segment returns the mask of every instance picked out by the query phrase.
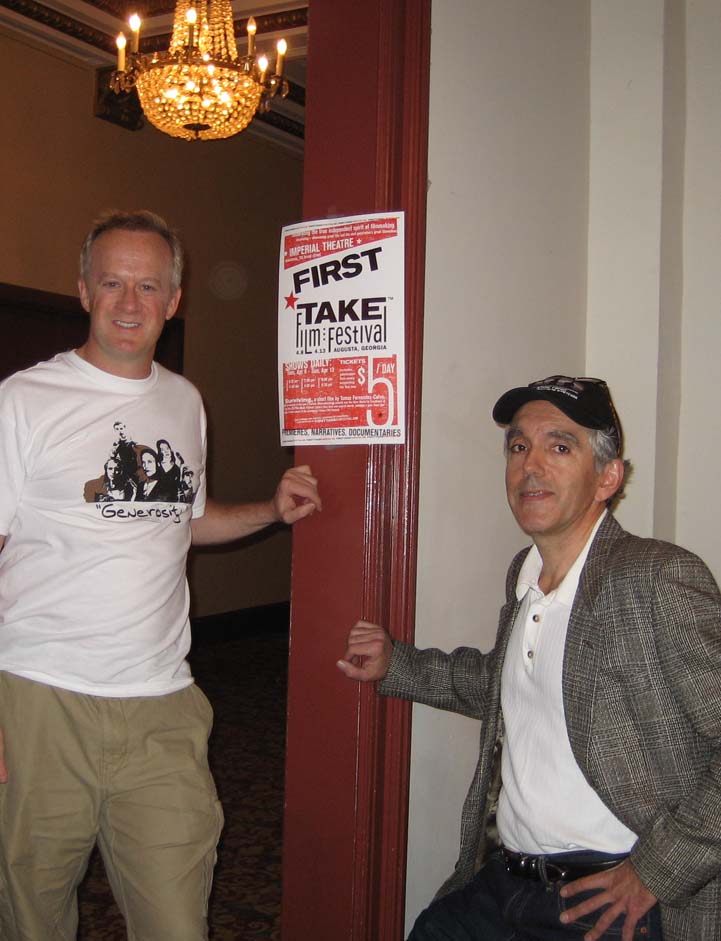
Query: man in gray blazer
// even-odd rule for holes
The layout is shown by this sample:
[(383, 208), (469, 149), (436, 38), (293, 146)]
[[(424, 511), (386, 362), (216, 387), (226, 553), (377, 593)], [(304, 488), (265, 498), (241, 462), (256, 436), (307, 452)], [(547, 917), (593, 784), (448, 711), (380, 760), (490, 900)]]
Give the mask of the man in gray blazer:
[[(622, 429), (604, 381), (556, 376), (505, 393), (492, 411), (496, 422), (506, 427), (506, 487), (510, 510), (534, 544), (511, 562), (495, 648), (488, 654), (462, 647), (449, 654), (394, 642), (382, 628), (361, 620), (352, 630), (340, 669), (353, 680), (381, 680), (378, 691), (481, 719), (480, 758), (463, 808), (460, 856), (454, 872), (416, 923), (408, 941), (489, 941), (620, 938), (624, 941), (720, 941), (721, 930), (721, 595), (704, 562), (678, 546), (626, 534), (609, 511), (624, 482)], [(495, 817), (500, 845), (490, 847), (488, 823)]]

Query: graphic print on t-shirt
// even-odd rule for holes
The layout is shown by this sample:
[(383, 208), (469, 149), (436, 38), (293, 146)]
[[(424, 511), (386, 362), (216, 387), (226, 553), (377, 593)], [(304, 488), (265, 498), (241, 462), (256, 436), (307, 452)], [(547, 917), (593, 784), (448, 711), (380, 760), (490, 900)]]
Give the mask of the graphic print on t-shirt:
[(154, 447), (136, 442), (129, 435), (124, 421), (117, 420), (113, 425), (114, 439), (102, 471), (98, 477), (85, 482), (83, 496), (87, 503), (130, 502), (159, 502), (192, 504), (196, 496), (195, 471), (186, 465), (180, 452), (174, 449), (167, 439), (158, 439)]

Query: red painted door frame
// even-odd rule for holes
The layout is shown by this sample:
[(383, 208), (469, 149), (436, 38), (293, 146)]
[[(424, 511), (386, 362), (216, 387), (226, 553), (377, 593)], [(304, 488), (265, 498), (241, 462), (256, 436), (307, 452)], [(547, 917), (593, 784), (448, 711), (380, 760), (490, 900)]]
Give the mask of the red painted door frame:
[(343, 653), (348, 630), (360, 616), (387, 625), (395, 637), (412, 640), (414, 619), (425, 232), (430, 24), (430, 0), (312, 0), (310, 11), (304, 198), (304, 219), (398, 209), (406, 212), (406, 394), (408, 422), (407, 445), (297, 448), (296, 464), (309, 463), (320, 480), (325, 510), (294, 530), (283, 875), (283, 941), (400, 941), (403, 933), (411, 708), (404, 702), (377, 698), (374, 689), (346, 680), (333, 664)]

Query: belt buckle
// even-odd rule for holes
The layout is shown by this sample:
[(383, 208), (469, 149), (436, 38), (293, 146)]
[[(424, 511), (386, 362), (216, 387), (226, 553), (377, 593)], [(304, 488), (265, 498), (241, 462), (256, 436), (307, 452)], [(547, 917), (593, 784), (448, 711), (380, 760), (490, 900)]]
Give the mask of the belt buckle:
[(510, 854), (505, 857), (506, 868), (508, 872), (521, 878), (539, 880), (541, 877), (541, 869), (539, 857), (527, 854), (514, 854), (512, 857)]
[(547, 860), (545, 861), (545, 880), (548, 885), (552, 886), (569, 881), (569, 871), (565, 868)]

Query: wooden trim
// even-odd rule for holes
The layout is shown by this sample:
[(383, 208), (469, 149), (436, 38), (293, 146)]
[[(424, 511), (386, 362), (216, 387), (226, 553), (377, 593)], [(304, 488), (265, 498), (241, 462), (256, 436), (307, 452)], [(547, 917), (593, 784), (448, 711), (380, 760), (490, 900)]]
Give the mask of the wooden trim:
[(410, 641), (414, 622), (424, 268), (430, 25), (430, 0), (370, 0), (361, 7), (351, 0), (313, 0), (309, 44), (304, 207), (305, 219), (402, 208), (406, 214), (406, 392), (408, 427), (406, 445), (296, 448), (296, 463), (310, 464), (321, 482), (325, 510), (294, 530), (283, 887), (283, 939), (293, 941), (311, 932), (315, 941), (398, 941), (403, 934), (410, 742), (410, 706), (377, 696), (373, 688), (347, 681), (331, 665), (343, 652), (348, 630), (359, 616), (387, 625), (394, 636)]
[[(88, 329), (88, 316), (77, 297), (4, 283), (0, 283), (0, 329), (5, 340), (0, 350), (0, 379), (63, 351), (80, 346), (86, 340)], [(171, 370), (183, 374), (184, 323), (182, 318), (176, 316), (166, 323), (156, 349), (156, 360)]]
[[(429, 75), (430, 71), (430, 0), (407, 0), (381, 19), (379, 66), (379, 131), (376, 158), (377, 195), (376, 210), (401, 207), (406, 213), (406, 371), (407, 445), (391, 448), (376, 446), (369, 447), (366, 497), (369, 549), (366, 559), (364, 606), (373, 620), (389, 626), (394, 636), (410, 643), (414, 637), (424, 287)], [(359, 807), (365, 809), (367, 833), (358, 845), (368, 844), (368, 867), (357, 866), (359, 908), (353, 941), (396, 941), (403, 936), (411, 730), (411, 705), (404, 701), (377, 698), (374, 689), (365, 688), (360, 702)]]
[(77, 296), (67, 295), (35, 289), (7, 283), (0, 283), (0, 305), (4, 308), (13, 307), (19, 310), (31, 310), (37, 312), (42, 311), (56, 313), (85, 314)]

